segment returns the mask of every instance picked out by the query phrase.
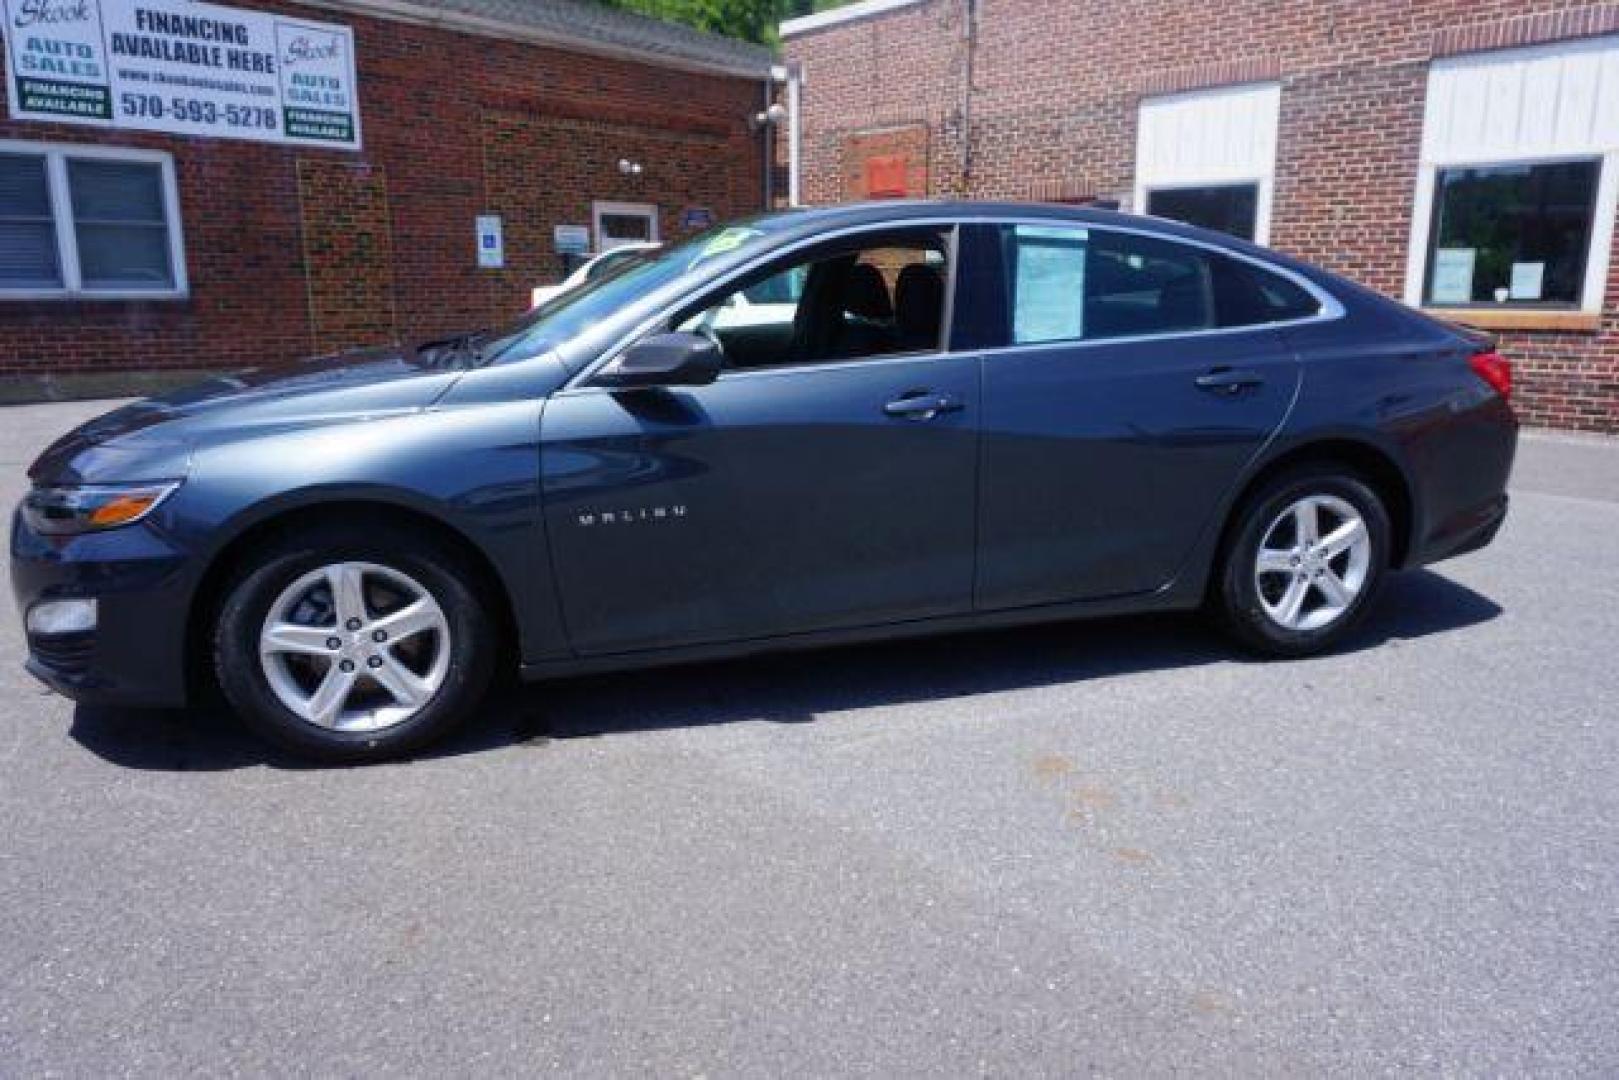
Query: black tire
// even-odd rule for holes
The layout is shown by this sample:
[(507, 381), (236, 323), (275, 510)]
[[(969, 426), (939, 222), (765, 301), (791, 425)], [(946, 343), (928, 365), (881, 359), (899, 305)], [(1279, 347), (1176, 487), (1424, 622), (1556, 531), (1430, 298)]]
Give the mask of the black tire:
[[(1381, 497), (1365, 479), (1345, 467), (1323, 463), (1307, 465), (1278, 474), (1249, 495), (1238, 509), (1216, 575), (1210, 599), (1226, 628), (1246, 649), (1265, 656), (1292, 658), (1326, 652), (1340, 643), (1367, 614), (1390, 564), (1391, 522)], [(1320, 627), (1301, 629), (1287, 627), (1268, 614), (1255, 573), (1260, 546), (1271, 528), (1288, 508), (1311, 496), (1339, 499), (1353, 506), (1364, 523), (1371, 550), (1366, 575), (1352, 601), (1332, 621)]]
[[(393, 527), (337, 525), (333, 523), (275, 537), (245, 559), (228, 589), (215, 626), (212, 652), (219, 686), (229, 703), (253, 733), (299, 756), (326, 763), (365, 763), (398, 757), (442, 738), (467, 718), (484, 696), (492, 675), (496, 645), (486, 606), (476, 586), (477, 579), (458, 552)], [(260, 633), (278, 597), (303, 577), (325, 566), (346, 562), (368, 563), (401, 574), (430, 594), (443, 614), (448, 632), (448, 666), (438, 687), (413, 714), (391, 726), (371, 731), (346, 731), (318, 726), (289, 709), (274, 691), (259, 656)], [(443, 648), (443, 639), (434, 633), (430, 641)], [(372, 694), (382, 689), (376, 684), (364, 684)]]

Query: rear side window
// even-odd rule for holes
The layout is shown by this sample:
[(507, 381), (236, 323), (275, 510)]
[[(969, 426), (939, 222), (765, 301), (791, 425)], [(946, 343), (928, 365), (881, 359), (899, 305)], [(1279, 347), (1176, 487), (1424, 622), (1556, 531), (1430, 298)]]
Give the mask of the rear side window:
[(1002, 260), (1005, 270), (1008, 340), (1013, 344), (1106, 340), (1265, 324), (1313, 315), (1319, 305), (1309, 293), (1287, 279), (1213, 251), (1148, 236), (1081, 227), (1017, 225), (1002, 229)]
[(1317, 314), (1320, 309), (1320, 302), (1307, 291), (1290, 280), (1240, 260), (1217, 255), (1213, 260), (1215, 301), (1219, 326), (1239, 327), (1304, 318)]
[(1090, 328), (1086, 338), (1112, 338), (1211, 329), (1216, 323), (1211, 262), (1200, 249), (1129, 234), (1094, 232), (1088, 247), (1088, 285), (1085, 296), (1086, 317)]

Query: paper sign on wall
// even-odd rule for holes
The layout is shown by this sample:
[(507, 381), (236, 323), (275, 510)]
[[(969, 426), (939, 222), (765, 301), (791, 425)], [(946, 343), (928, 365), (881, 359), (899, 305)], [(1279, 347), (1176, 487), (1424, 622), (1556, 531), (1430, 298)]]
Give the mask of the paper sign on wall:
[(584, 255), (590, 251), (591, 238), (589, 226), (560, 224), (553, 227), (553, 243), (555, 251), (560, 254)]
[(15, 118), (259, 141), (360, 149), (361, 140), (353, 34), (349, 27), (183, 0), (0, 0), (8, 58), (10, 115)]
[(476, 219), (477, 247), (477, 259), (480, 268), (502, 268), (504, 264), (503, 231), (502, 219), (497, 215), (479, 215)]
[(1473, 284), (1476, 260), (1476, 248), (1441, 248), (1436, 251), (1432, 275), (1431, 300), (1438, 303), (1466, 303), (1472, 299)]

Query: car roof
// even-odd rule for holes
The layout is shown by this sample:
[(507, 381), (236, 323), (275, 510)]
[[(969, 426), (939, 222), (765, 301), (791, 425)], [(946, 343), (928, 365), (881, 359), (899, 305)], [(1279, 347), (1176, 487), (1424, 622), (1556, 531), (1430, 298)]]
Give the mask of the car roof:
[(979, 200), (913, 199), (886, 199), (795, 209), (767, 216), (783, 237), (798, 237), (832, 229), (890, 222), (901, 225), (908, 221), (948, 218), (952, 220), (1030, 218), (1062, 223), (1143, 230), (1170, 237), (1179, 237), (1243, 253), (1317, 277), (1320, 269), (1231, 235), (1162, 218), (1074, 204)]
[(1163, 219), (1130, 214), (1094, 207), (1060, 203), (927, 199), (883, 199), (783, 211), (783, 216), (794, 219), (807, 227), (822, 228), (837, 225), (937, 217), (958, 218), (984, 218), (1033, 217), (1096, 224), (1167, 226), (1170, 230), (1204, 231)]

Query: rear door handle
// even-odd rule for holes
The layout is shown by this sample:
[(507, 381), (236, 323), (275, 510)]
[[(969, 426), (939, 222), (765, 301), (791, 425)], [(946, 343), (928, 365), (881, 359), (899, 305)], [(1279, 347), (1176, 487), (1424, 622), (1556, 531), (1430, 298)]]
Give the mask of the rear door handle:
[(1216, 393), (1235, 394), (1246, 388), (1261, 386), (1265, 379), (1256, 371), (1226, 367), (1217, 367), (1195, 378), (1194, 382), (1198, 388)]
[(962, 401), (954, 396), (923, 391), (907, 393), (885, 404), (883, 410), (888, 416), (916, 421), (928, 421), (943, 413), (959, 411), (964, 407)]

